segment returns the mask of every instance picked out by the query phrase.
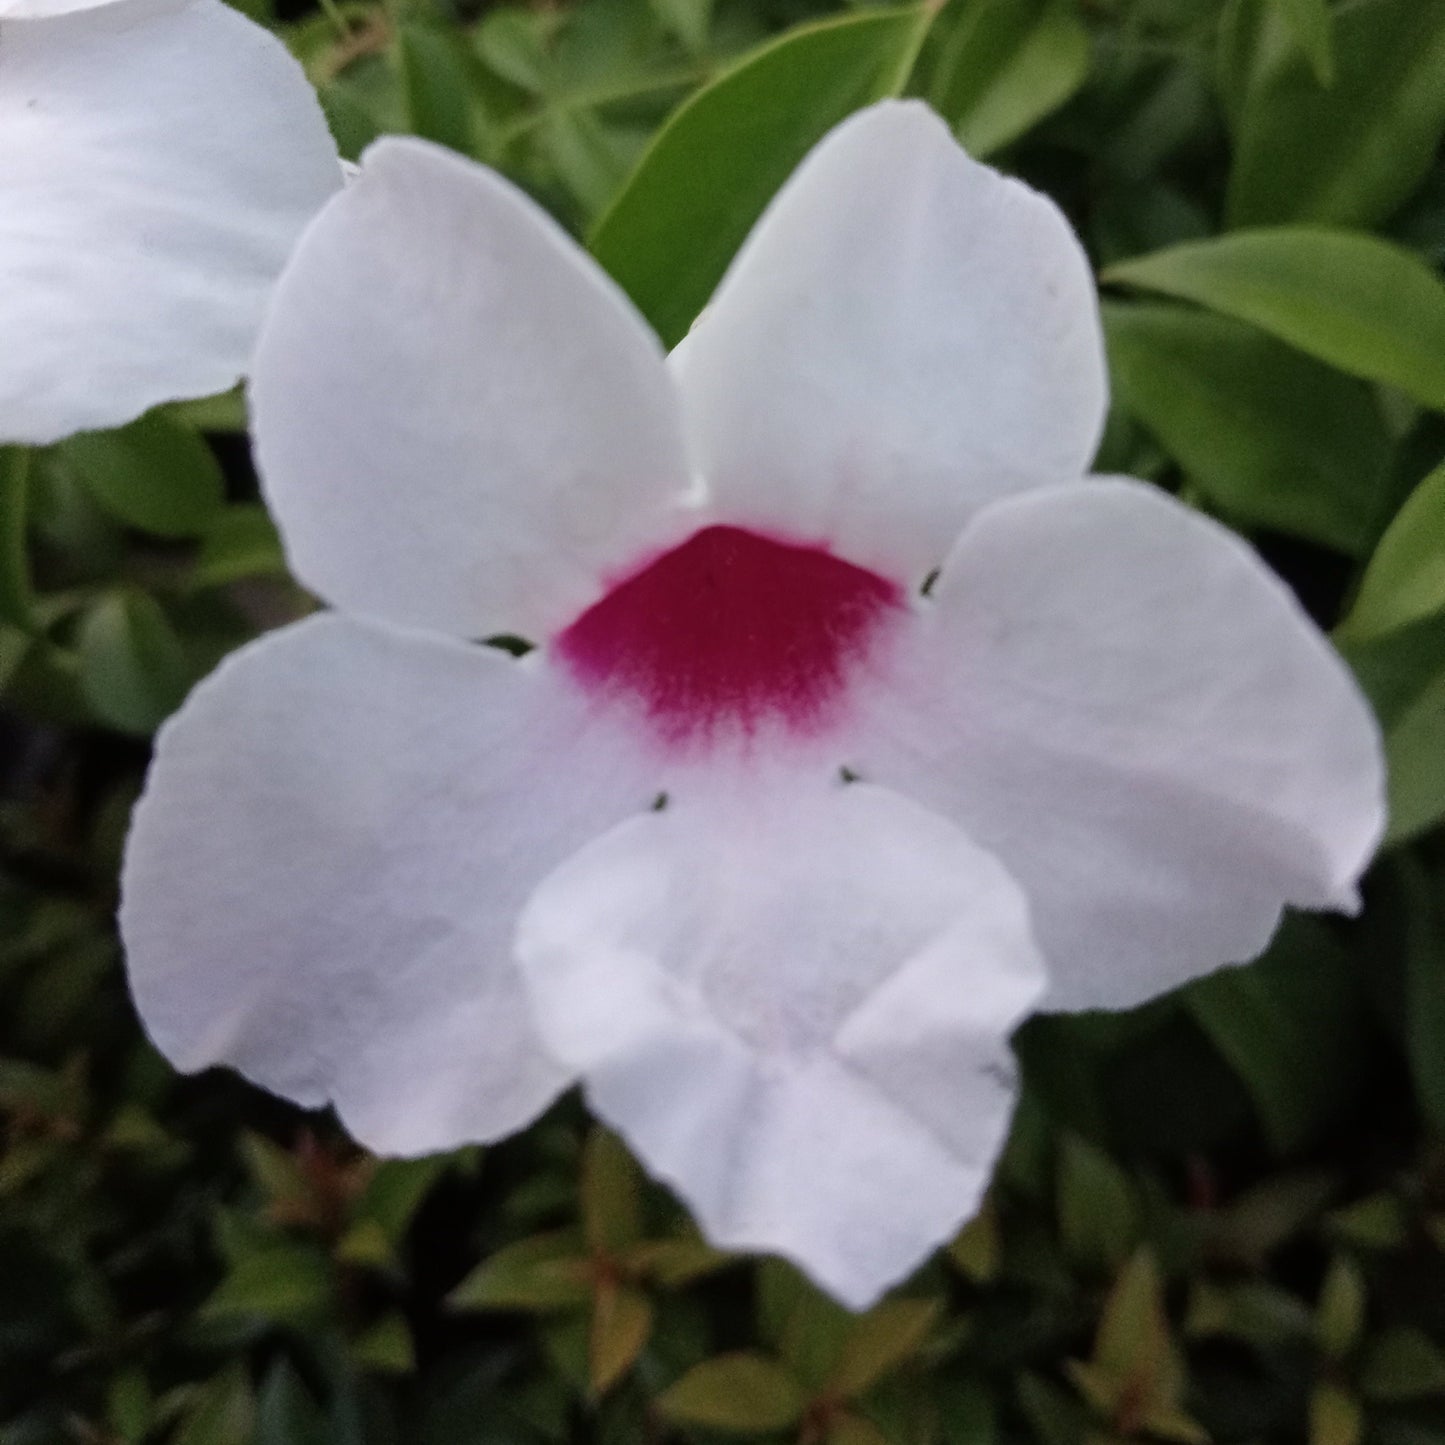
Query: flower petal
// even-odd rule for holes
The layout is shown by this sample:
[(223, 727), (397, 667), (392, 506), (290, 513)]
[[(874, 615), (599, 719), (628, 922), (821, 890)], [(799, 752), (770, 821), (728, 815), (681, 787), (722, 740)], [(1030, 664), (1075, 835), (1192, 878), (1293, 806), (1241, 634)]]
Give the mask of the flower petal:
[(535, 883), (582, 842), (652, 801), (646, 786), (603, 736), (564, 710), (544, 671), (496, 652), (321, 615), (267, 637), (225, 662), (163, 730), (146, 791), (135, 815), (124, 868), (121, 921), (136, 1004), (157, 1045), (183, 1070), (223, 1062), (306, 1106), (332, 1099), (357, 1138), (383, 1152), (418, 1153), (506, 1135), (542, 1109), (568, 1078), (538, 1046), (509, 944), (517, 913)]
[(165, 400), (216, 393), (235, 384), (249, 358), (269, 290), (302, 228), (342, 180), (336, 148), (302, 70), (277, 39), (218, 0), (122, 0), (71, 14), (0, 21), (0, 406), (0, 440), (44, 444), (76, 431), (116, 425)]
[(1121, 480), (1100, 480), (1002, 502), (982, 513), (965, 532), (943, 569), (899, 694), (878, 701), (875, 739), (861, 748), (856, 768), (943, 811), (998, 856), (1024, 887), (1052, 980), (1045, 1008), (1130, 1006), (1217, 965), (1251, 958), (1268, 942), (1283, 905), (1347, 908), (1383, 828), (1383, 769), (1377, 725), (1345, 666), (1284, 587), (1238, 537), (1151, 487)]
[(619, 826), (552, 873), (530, 900), (518, 931), (518, 951), (547, 1044), (582, 1075), (592, 1104), (691, 1205), (715, 1244), (782, 1252), (850, 1306), (862, 1307), (915, 1266), (976, 1207), (1007, 1126), (1015, 1094), (1007, 1037), (1044, 983), (1021, 894), (999, 865), (945, 821), (882, 789), (837, 784), (808, 795), (800, 789), (713, 801), (691, 798)]
[(936, 115), (917, 102), (890, 102), (866, 110), (833, 131), (804, 162), (754, 230), (703, 316), (675, 355), (691, 439), (720, 514), (731, 521), (833, 546), (850, 560), (896, 578), (922, 581), (975, 508), (1010, 491), (1082, 476), (1101, 434), (1107, 395), (1102, 340), (1090, 269), (1082, 249), (1052, 201), (968, 158)]
[(641, 552), (681, 538), (676, 510), (689, 481), (677, 401), (657, 342), (618, 290), (539, 208), (495, 174), (423, 141), (388, 138), (367, 151), (360, 175), (310, 228), (280, 284), (258, 351), (252, 391), (254, 431), (264, 483), (298, 577), (345, 609), (472, 638), (506, 632), (541, 639), (598, 597), (603, 575), (634, 563)]

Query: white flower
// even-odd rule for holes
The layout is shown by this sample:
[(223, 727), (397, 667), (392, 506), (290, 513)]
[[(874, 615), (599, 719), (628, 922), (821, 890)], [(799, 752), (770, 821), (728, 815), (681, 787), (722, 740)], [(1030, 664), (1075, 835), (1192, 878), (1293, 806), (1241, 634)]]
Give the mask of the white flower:
[(304, 225), (342, 182), (339, 159), (314, 95), (298, 65), (275, 38), (217, 0), (0, 0), (0, 371), (0, 442), (45, 444), (77, 431), (119, 425), (161, 401), (215, 393), (235, 384), (249, 358), (270, 288)]
[[(426, 1151), (515, 1131), (572, 1079), (723, 1245), (781, 1251), (855, 1307), (906, 1273), (977, 1205), (1014, 1103), (1008, 1033), (1032, 1006), (1127, 1005), (1264, 945), (1284, 904), (1345, 908), (1381, 829), (1381, 764), (1375, 725), (1345, 669), (1287, 591), (1236, 537), (1143, 484), (1083, 478), (1105, 414), (1104, 365), (1090, 271), (1052, 203), (968, 159), (923, 106), (892, 102), (859, 114), (821, 143), (774, 203), (671, 365), (624, 298), (539, 210), (496, 176), (418, 141), (383, 140), (308, 232), (280, 284), (260, 345), (252, 392), (258, 459), (297, 574), (337, 608), (261, 640), (228, 661), (165, 729), (128, 849), (122, 918), (139, 1009), (159, 1046), (184, 1069), (225, 1061), (305, 1105), (332, 1100), (356, 1136), (383, 1152)], [(537, 643), (522, 660), (472, 641), (499, 633)]]

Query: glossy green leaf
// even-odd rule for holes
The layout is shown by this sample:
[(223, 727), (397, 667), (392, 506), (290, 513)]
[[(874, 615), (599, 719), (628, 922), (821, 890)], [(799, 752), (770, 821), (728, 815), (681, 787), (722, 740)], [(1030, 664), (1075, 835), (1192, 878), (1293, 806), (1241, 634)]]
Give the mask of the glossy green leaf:
[(930, 85), (930, 103), (954, 126), (961, 141), (977, 157), (985, 156), (1018, 138), (1072, 97), (1087, 78), (1090, 58), (1089, 37), (1076, 0), (970, 0), (943, 47)]
[(800, 1385), (782, 1366), (758, 1354), (739, 1352), (713, 1358), (692, 1368), (658, 1397), (655, 1404), (661, 1416), (674, 1422), (736, 1433), (753, 1434), (786, 1429), (800, 1420), (807, 1402)]
[(1105, 305), (1106, 330), (1117, 401), (1160, 440), (1204, 493), (1238, 522), (1290, 532), (1357, 555), (1368, 545), (1388, 462), (1390, 443), (1375, 396), (1360, 383), (1233, 319), (1168, 304)]
[(1445, 411), (1445, 283), (1414, 254), (1374, 237), (1338, 230), (1298, 227), (1280, 227), (1225, 235), (1178, 246), (1110, 267), (1104, 279), (1193, 301), (1257, 327), (1335, 367), (1361, 377), (1391, 384), (1428, 406)]
[(224, 500), (224, 483), (220, 467), (208, 444), (192, 429), (163, 412), (153, 412), (116, 431), (84, 434), (60, 443), (59, 454), (107, 509), (125, 524), (166, 537), (193, 537), (203, 532), (219, 514)]
[(1323, 89), (1281, 10), (1272, 7), (1257, 25), (1251, 77), (1239, 111), (1236, 152), (1229, 182), (1227, 209), (1233, 227), (1302, 221), (1368, 226), (1388, 217), (1422, 181), (1433, 159), (1445, 125), (1445, 7), (1427, 0), (1359, 0), (1338, 8), (1334, 18), (1335, 75), (1331, 87)]
[(1354, 642), (1380, 636), (1445, 610), (1445, 464), (1428, 475), (1414, 490), (1380, 540), (1365, 571), (1354, 605), (1339, 631), (1342, 637)]
[(910, 7), (864, 13), (801, 26), (756, 52), (692, 97), (663, 128), (590, 238), (594, 255), (623, 287), (668, 346), (677, 343), (700, 312), (753, 223), (805, 154), (829, 129), (857, 109), (899, 88), (932, 12)]
[(149, 594), (130, 590), (103, 595), (87, 612), (80, 623), (77, 642), (82, 694), (99, 719), (120, 731), (141, 735), (152, 733), (182, 702), (195, 677), (181, 641), (157, 602)]

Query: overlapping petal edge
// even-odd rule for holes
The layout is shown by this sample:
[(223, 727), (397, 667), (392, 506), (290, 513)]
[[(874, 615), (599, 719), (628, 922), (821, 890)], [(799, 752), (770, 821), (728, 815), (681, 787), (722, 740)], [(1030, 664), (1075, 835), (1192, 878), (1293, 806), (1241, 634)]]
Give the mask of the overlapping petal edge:
[(218, 393), (237, 383), (249, 359), (269, 291), (305, 224), (342, 183), (339, 158), (313, 90), (279, 39), (217, 0), (0, 0), (0, 336), (0, 443), (45, 444), (79, 431), (120, 425), (160, 402)]
[[(305, 1104), (331, 1099), (364, 1143), (417, 1153), (519, 1128), (571, 1078), (725, 1245), (785, 1252), (846, 1303), (861, 1307), (908, 1271), (976, 1206), (1012, 1111), (1011, 1027), (1033, 1006), (1126, 1005), (1264, 945), (1284, 904), (1346, 907), (1383, 824), (1379, 737), (1349, 674), (1285, 589), (1237, 538), (1141, 483), (1084, 479), (1106, 400), (1092, 279), (1079, 246), (1051, 202), (969, 160), (921, 105), (889, 102), (853, 117), (817, 147), (769, 210), (671, 366), (625, 299), (538, 209), (496, 176), (420, 142), (383, 141), (309, 230), (277, 290), (254, 370), (253, 425), (265, 486), (298, 575), (338, 609), (257, 642), (229, 661), (164, 729), (127, 852), (122, 920), (136, 1000), (157, 1044), (185, 1069), (224, 1061)], [(817, 665), (804, 675), (775, 650), (766, 688), (738, 674), (739, 640), (766, 612)], [(475, 643), (498, 633), (540, 644), (520, 660)], [(848, 625), (817, 622), (817, 589), (847, 603)]]

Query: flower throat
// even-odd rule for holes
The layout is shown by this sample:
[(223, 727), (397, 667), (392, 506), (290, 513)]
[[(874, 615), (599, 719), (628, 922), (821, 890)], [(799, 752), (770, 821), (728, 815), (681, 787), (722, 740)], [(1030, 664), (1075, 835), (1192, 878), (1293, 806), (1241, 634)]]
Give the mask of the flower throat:
[(556, 638), (552, 648), (574, 677), (592, 693), (633, 701), (664, 743), (687, 746), (731, 735), (753, 736), (765, 726), (779, 726), (795, 734), (819, 733), (834, 720), (845, 697), (847, 680), (904, 605), (900, 587), (819, 547), (794, 545), (731, 526), (709, 526), (621, 581)]

